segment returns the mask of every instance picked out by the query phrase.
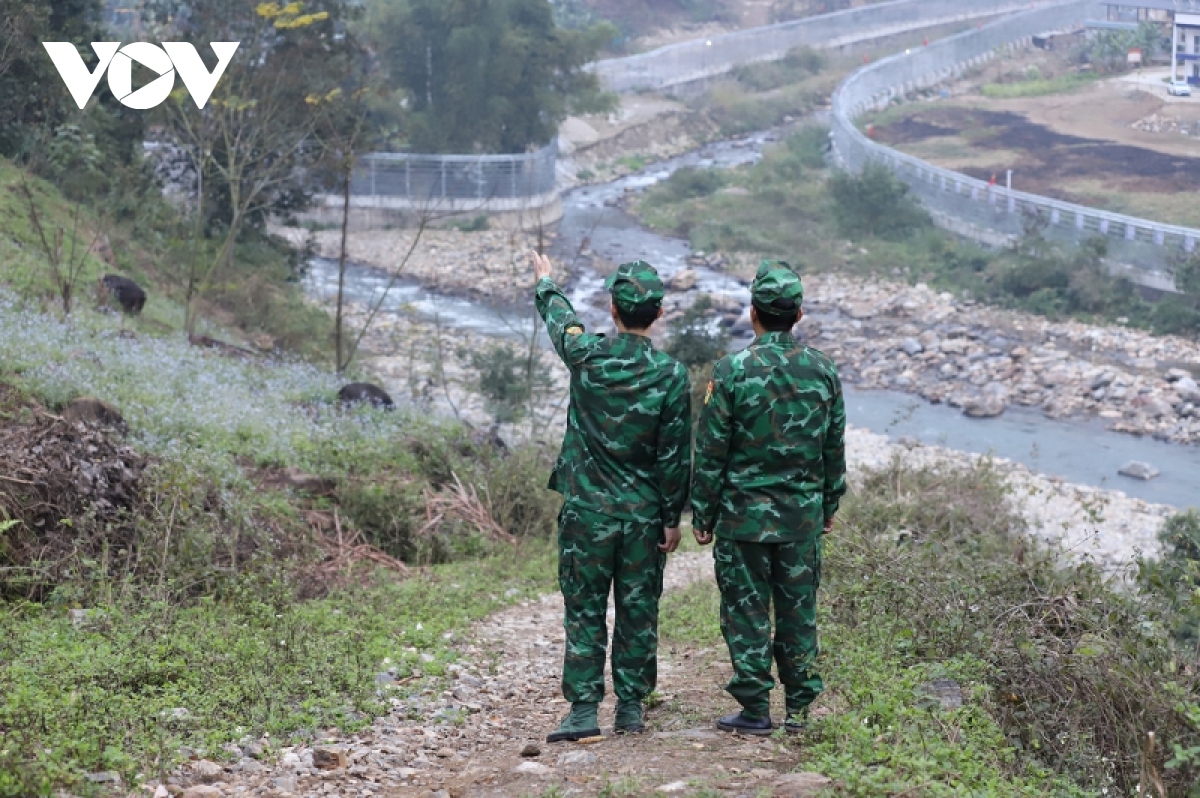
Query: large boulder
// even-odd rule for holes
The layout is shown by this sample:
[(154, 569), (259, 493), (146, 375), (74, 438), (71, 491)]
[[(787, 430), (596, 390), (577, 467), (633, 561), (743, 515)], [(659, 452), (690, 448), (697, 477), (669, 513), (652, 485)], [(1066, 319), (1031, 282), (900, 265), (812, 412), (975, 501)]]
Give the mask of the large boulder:
[(134, 316), (140, 314), (146, 301), (146, 293), (137, 283), (130, 279), (122, 276), (109, 274), (102, 277), (100, 283), (102, 291), (108, 299), (116, 301), (124, 312)]

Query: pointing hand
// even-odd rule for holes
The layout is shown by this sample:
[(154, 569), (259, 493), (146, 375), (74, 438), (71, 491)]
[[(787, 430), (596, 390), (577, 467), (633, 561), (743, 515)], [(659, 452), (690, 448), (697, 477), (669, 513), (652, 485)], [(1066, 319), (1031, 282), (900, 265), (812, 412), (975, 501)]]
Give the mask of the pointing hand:
[(552, 266), (548, 256), (531, 251), (529, 254), (529, 259), (534, 271), (535, 281), (539, 281), (544, 278), (550, 278), (552, 275)]

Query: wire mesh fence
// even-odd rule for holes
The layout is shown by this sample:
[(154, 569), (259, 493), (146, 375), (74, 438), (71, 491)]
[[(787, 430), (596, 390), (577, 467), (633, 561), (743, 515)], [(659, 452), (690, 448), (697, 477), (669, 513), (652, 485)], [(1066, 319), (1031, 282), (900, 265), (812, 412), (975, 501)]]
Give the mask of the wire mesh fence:
[(405, 200), (410, 202), (435, 204), (444, 201), (470, 200), (482, 203), (495, 200), (521, 200), (554, 193), (557, 144), (552, 143), (533, 153), (507, 155), (436, 155), (401, 153), (374, 153), (361, 157), (352, 176), (351, 192), (354, 196)]
[(722, 74), (744, 64), (780, 59), (796, 47), (830, 48), (920, 28), (962, 21), (995, 14), (1024, 10), (1044, 4), (1042, 0), (895, 0), (803, 19), (665, 46), (643, 54), (597, 62), (593, 68), (610, 90), (621, 92), (661, 89)]
[(870, 110), (879, 110), (909, 94), (926, 89), (1030, 44), (1033, 35), (1077, 29), (1100, 11), (1094, 0), (1070, 0), (1009, 17), (905, 54), (899, 54), (861, 68), (840, 85), (833, 96), (831, 135), (835, 160), (850, 171), (858, 171), (872, 161), (887, 166), (945, 226), (977, 240), (992, 243), (1011, 240), (1036, 224), (1049, 237), (1074, 244), (1095, 236), (1106, 236), (1110, 261), (1138, 283), (1163, 290), (1175, 290), (1170, 268), (1177, 257), (1194, 252), (1200, 239), (1200, 230), (1095, 209), (1007, 188), (941, 168), (879, 144), (860, 131), (854, 120)]

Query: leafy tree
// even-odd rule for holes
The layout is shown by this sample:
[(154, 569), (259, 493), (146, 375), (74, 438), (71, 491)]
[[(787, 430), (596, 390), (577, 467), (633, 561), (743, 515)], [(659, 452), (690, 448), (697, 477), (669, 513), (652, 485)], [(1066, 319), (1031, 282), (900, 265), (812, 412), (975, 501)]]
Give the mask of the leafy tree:
[(544, 0), (394, 0), (379, 16), (374, 38), (391, 79), (405, 91), (405, 103), (409, 112), (409, 144), (413, 150), (429, 152), (522, 152), (550, 141), (556, 134), (558, 124), (570, 112), (610, 108), (611, 98), (602, 92), (596, 77), (582, 68), (616, 32), (606, 23), (583, 30), (557, 28), (551, 5)]
[(313, 140), (320, 116), (315, 109), (319, 100), (338, 90), (348, 75), (356, 40), (345, 33), (359, 5), (352, 0), (249, 4), (238, 0), (149, 0), (148, 18), (159, 25), (158, 38), (191, 41), (239, 41), (240, 47), (204, 109), (198, 109), (186, 90), (178, 86), (161, 113), (173, 142), (187, 150), (199, 182), (197, 218), (218, 241), (215, 254), (193, 254), (182, 275), (188, 308), (187, 330), (193, 333), (196, 321), (195, 301), (210, 284), (220, 268), (231, 266), (239, 236), (247, 225), (262, 226), (270, 215), (289, 212), (306, 202), (310, 177), (307, 171), (318, 164), (322, 149)]
[(105, 40), (102, 0), (0, 0), (0, 121), (0, 155), (23, 162), (47, 177), (56, 177), (40, 157), (65, 125), (72, 125), (96, 147), (109, 170), (137, 163), (143, 138), (144, 115), (120, 105), (102, 80), (86, 111), (80, 112), (40, 42), (47, 41), (69, 41), (75, 43), (88, 66), (94, 69), (96, 58), (89, 43)]
[(871, 163), (861, 173), (837, 172), (829, 181), (828, 188), (834, 203), (835, 218), (841, 234), (848, 238), (857, 239), (865, 236), (892, 239), (903, 238), (930, 225), (929, 215), (909, 195), (909, 188), (881, 164)]

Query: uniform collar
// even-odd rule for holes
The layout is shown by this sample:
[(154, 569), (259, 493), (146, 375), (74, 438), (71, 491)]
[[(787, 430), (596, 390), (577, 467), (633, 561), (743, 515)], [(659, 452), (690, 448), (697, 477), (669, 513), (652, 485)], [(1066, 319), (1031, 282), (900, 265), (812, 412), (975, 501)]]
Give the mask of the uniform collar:
[(793, 345), (797, 342), (791, 331), (783, 331), (781, 332), (767, 332), (755, 339), (754, 345), (771, 344), (780, 344)]
[(650, 337), (628, 332), (618, 332), (616, 338), (620, 340), (630, 341), (636, 343), (641, 343), (653, 347), (653, 343)]

